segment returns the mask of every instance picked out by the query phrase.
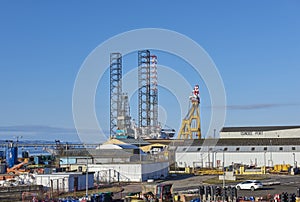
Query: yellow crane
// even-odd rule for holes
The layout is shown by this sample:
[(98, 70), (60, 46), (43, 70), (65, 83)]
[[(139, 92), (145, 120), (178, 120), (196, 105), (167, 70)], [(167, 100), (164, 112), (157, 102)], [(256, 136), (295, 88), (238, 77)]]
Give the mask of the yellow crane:
[(178, 139), (201, 139), (201, 135), (200, 116), (200, 109), (199, 86), (197, 85), (195, 85), (192, 96), (190, 96), (190, 98), (192, 105), (189, 110), (186, 116), (182, 121), (181, 127), (178, 135)]
[(29, 173), (29, 170), (23, 167), (28, 163), (28, 159), (24, 159), (24, 161), (18, 164), (17, 164), (10, 168), (7, 168), (7, 173), (11, 175), (25, 173)]

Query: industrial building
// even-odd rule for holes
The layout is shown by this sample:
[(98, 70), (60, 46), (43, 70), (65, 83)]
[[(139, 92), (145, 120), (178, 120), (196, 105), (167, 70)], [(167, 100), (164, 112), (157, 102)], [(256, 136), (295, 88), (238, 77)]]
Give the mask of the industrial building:
[(267, 166), (271, 167), (277, 164), (289, 164), (294, 167), (298, 167), (296, 163), (300, 161), (300, 126), (266, 126), (264, 127), (224, 127), (220, 133), (220, 139), (196, 139), (185, 144), (177, 147), (175, 154), (176, 166), (180, 168), (189, 167), (219, 167), (223, 166), (228, 166), (234, 164), (242, 164), (259, 167), (262, 166)]
[(160, 162), (143, 162), (139, 163), (117, 164), (119, 163), (111, 164), (92, 164), (87, 166), (89, 170), (95, 173), (96, 181), (111, 183), (112, 182), (141, 182), (146, 181), (149, 179), (161, 179), (167, 177), (169, 172), (169, 163), (166, 161), (162, 161)]
[[(90, 171), (95, 173), (94, 178), (96, 182), (141, 182), (150, 179), (159, 179), (167, 176), (169, 171), (169, 165), (168, 156), (163, 154), (157, 155), (148, 155), (145, 153), (137, 146), (123, 143), (124, 144), (102, 144), (97, 149), (67, 150), (60, 156), (60, 167), (65, 167), (69, 170), (81, 170), (86, 171), (86, 167)], [(109, 140), (119, 142), (122, 140)]]
[[(81, 169), (85, 171), (87, 166), (89, 171), (94, 172), (94, 181), (101, 183), (124, 182), (139, 182), (146, 181), (149, 179), (159, 179), (167, 177), (169, 172), (169, 161), (155, 160), (157, 161), (150, 161), (132, 162), (124, 163), (120, 162), (102, 163), (103, 164), (89, 163), (87, 164), (79, 161), (77, 162), (73, 161), (66, 165), (61, 165), (62, 167), (67, 166), (72, 170), (79, 170)], [(83, 157), (75, 157), (75, 159), (79, 160)], [(66, 161), (64, 158), (64, 162)]]
[(300, 126), (264, 126), (262, 127), (224, 127), (220, 132), (220, 137), (221, 139), (228, 138), (244, 138), (242, 139), (249, 138), (300, 138)]
[(39, 174), (35, 175), (37, 185), (44, 185), (42, 186), (47, 187), (53, 192), (71, 192), (75, 191), (86, 190), (86, 188), (93, 188), (94, 184), (94, 173), (92, 172), (85, 173), (79, 172), (58, 172), (60, 173), (44, 174)]

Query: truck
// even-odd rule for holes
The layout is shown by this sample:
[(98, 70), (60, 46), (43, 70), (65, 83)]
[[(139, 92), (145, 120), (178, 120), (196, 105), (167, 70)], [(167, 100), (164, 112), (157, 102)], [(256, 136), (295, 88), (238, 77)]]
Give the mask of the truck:
[(142, 190), (143, 188), (143, 194), (146, 201), (167, 202), (171, 202), (173, 201), (172, 192), (172, 188), (173, 184), (167, 183), (161, 183), (157, 184), (153, 183), (155, 184), (147, 184), (143, 185)]

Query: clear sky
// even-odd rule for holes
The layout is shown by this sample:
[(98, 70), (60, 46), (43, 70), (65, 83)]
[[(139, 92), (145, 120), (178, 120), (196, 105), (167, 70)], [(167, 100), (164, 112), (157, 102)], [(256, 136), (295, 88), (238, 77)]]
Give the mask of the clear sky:
[[(240, 1), (236, 0), (220, 1), (140, 1), (0, 1), (0, 118), (0, 138), (6, 138), (14, 127), (18, 126), (20, 134), (24, 125), (24, 134), (31, 134), (43, 126), (43, 136), (33, 137), (51, 139), (45, 130), (49, 127), (62, 128), (60, 132), (49, 129), (49, 133), (54, 135), (63, 133), (63, 128), (68, 130), (74, 128), (72, 113), (72, 93), (76, 76), (83, 62), (93, 49), (109, 38), (126, 31), (143, 28), (161, 28), (176, 31), (192, 39), (204, 48), (216, 65), (223, 80), (227, 99), (227, 112), (225, 126), (296, 125), (300, 125), (300, 79), (300, 2), (295, 0), (283, 1), (272, 0), (258, 1)], [(103, 129), (108, 131), (108, 113), (107, 108), (109, 103), (108, 74), (107, 79), (100, 82), (96, 100), (98, 119)], [(168, 116), (167, 125), (178, 129), (182, 118), (179, 113), (173, 112), (176, 107), (175, 101), (167, 99), (173, 95), (161, 89), (159, 104), (164, 106)], [(198, 80), (183, 69), (184, 63), (158, 51), (159, 63), (181, 72), (188, 81), (191, 75), (191, 86)], [(208, 127), (210, 104), (203, 98), (202, 123), (204, 130)], [(131, 61), (128, 55), (128, 61), (124, 58), (124, 71), (128, 72), (136, 61)], [(136, 116), (136, 99), (131, 97), (132, 116)], [(204, 92), (201, 96), (207, 96), (205, 86), (200, 86)], [(34, 136), (24, 136), (29, 138)]]

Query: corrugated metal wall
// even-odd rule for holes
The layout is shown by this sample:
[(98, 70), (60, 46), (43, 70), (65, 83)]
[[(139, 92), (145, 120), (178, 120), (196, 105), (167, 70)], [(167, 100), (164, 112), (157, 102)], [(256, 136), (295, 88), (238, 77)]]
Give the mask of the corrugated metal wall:
[[(67, 192), (76, 190), (85, 190), (86, 188), (86, 175), (83, 173), (63, 174), (58, 173), (56, 174), (49, 174), (45, 175), (39, 174), (41, 175), (36, 175), (36, 181), (37, 185), (42, 185), (51, 188), (52, 183), (53, 191), (58, 192)], [(94, 184), (94, 173), (88, 173), (88, 188), (92, 188)], [(77, 179), (77, 180), (74, 179), (78, 178)]]
[(295, 162), (300, 162), (300, 153), (299, 149), (291, 147), (292, 146), (274, 146), (271, 148), (268, 147), (264, 152), (264, 147), (239, 147), (238, 152), (235, 146), (234, 148), (226, 147), (228, 151), (224, 151), (224, 156), (222, 149), (218, 151), (212, 150), (213, 151), (192, 152), (188, 150), (183, 152), (182, 149), (176, 152), (175, 157), (176, 159), (177, 167), (181, 168), (188, 167), (218, 167), (222, 166), (224, 157), (224, 162), (226, 167), (235, 163), (239, 163), (249, 165), (264, 166), (272, 166), (278, 164), (289, 164), (293, 167)]
[(158, 179), (162, 177), (166, 177), (168, 174), (169, 162), (156, 162), (158, 163), (128, 164), (103, 164), (101, 165), (97, 164), (93, 164), (89, 165), (89, 171), (95, 172), (95, 177), (96, 181), (109, 183), (112, 182), (138, 182), (145, 181), (148, 179)]

